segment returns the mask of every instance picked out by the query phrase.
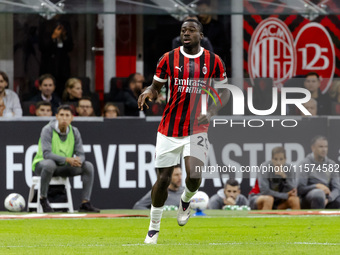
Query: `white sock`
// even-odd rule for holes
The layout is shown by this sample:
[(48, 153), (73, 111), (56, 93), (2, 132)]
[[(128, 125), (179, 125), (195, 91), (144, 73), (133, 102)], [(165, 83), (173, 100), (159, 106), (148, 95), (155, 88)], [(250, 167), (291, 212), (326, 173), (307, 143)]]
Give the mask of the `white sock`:
[(163, 206), (161, 207), (155, 207), (152, 205), (151, 204), (150, 219), (149, 231), (152, 230), (160, 231), (160, 224), (162, 216), (163, 210)]
[(181, 196), (182, 201), (185, 202), (190, 202), (191, 198), (196, 194), (198, 190), (191, 192), (193, 191), (190, 191), (186, 186)]

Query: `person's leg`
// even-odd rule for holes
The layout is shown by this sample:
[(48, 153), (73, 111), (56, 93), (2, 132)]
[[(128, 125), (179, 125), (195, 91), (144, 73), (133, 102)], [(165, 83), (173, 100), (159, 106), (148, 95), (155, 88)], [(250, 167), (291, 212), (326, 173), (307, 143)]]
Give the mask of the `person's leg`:
[(167, 167), (165, 168), (157, 168), (157, 179), (155, 183), (152, 188), (151, 195), (152, 203), (150, 213), (150, 222), (148, 232), (146, 238), (144, 242), (148, 244), (157, 244), (158, 234), (160, 230), (160, 225), (163, 211), (163, 207), (166, 200), (168, 196), (168, 187), (170, 183), (172, 174), (174, 167)]
[(163, 211), (163, 206), (168, 196), (168, 187), (170, 183), (171, 179), (171, 177), (174, 167), (170, 167), (166, 168), (157, 168), (157, 179), (154, 185), (153, 185), (151, 194), (152, 202), (151, 210), (150, 215), (150, 220), (149, 231), (159, 231), (160, 229), (160, 223)]
[(290, 209), (291, 208), (293, 210), (299, 210), (301, 209), (300, 202), (300, 198), (297, 196), (290, 196), (287, 201), (288, 201), (288, 205)]
[(57, 167), (56, 163), (52, 160), (46, 159), (48, 160), (43, 160), (39, 162), (36, 166), (35, 173), (41, 177), (40, 182), (40, 197), (36, 199), (41, 202), (40, 203), (42, 207), (43, 211), (44, 212), (54, 212), (49, 203), (47, 196), (48, 192), (49, 184), (54, 173)]
[(258, 210), (272, 210), (273, 205), (274, 201), (274, 198), (272, 196), (266, 195), (261, 195), (257, 198), (256, 203)]
[(180, 205), (177, 214), (177, 221), (179, 226), (184, 226), (188, 221), (190, 217), (190, 201), (192, 197), (196, 194), (201, 183), (201, 172), (195, 170), (198, 169), (196, 168), (201, 169), (202, 166), (204, 166), (204, 163), (200, 160), (194, 157), (188, 156), (183, 159), (185, 159), (186, 177), (186, 185), (181, 197)]
[(202, 169), (200, 168), (204, 166), (204, 163), (200, 160), (194, 157), (189, 156), (185, 158), (186, 178), (185, 182), (186, 186), (181, 198), (183, 202), (190, 202), (190, 200), (197, 192), (202, 180), (200, 172), (195, 171), (197, 168)]
[(255, 194), (251, 194), (251, 196), (250, 194), (248, 198), (249, 202), (249, 206), (251, 210), (256, 210), (258, 209), (257, 204), (258, 203), (256, 203), (260, 195)]
[(41, 177), (40, 186), (40, 193), (42, 198), (47, 198), (47, 195), (50, 181), (53, 176), (55, 171), (56, 171), (57, 167), (56, 163), (52, 160), (48, 159), (38, 162), (36, 166), (35, 173)]
[(149, 244), (157, 244), (157, 242), (163, 210), (163, 206), (167, 198), (168, 194), (168, 187), (170, 183), (173, 170), (175, 165), (179, 164), (180, 160), (180, 156), (185, 140), (180, 138), (168, 137), (160, 133), (157, 134), (156, 148), (156, 152), (155, 167), (157, 170), (157, 179), (155, 183), (152, 188), (151, 195), (152, 201), (150, 213), (150, 220), (149, 229), (145, 239), (144, 243)]
[(168, 187), (170, 184), (171, 178), (174, 168), (175, 167), (169, 167), (167, 168), (158, 168), (156, 169), (157, 173), (157, 179), (155, 183), (152, 188), (151, 194), (152, 200), (152, 205), (155, 207), (162, 207), (164, 204), (168, 196)]
[(333, 201), (328, 203), (326, 207), (328, 209), (340, 209), (340, 196), (339, 196)]
[(85, 161), (81, 167), (62, 166), (58, 167), (54, 173), (54, 176), (69, 177), (78, 176), (76, 175), (81, 175), (81, 179), (83, 183), (82, 198), (82, 203), (79, 209), (79, 211), (94, 212), (100, 212), (100, 210), (99, 209), (94, 207), (89, 203), (91, 196), (94, 179), (94, 169), (93, 164), (87, 161)]
[(82, 168), (82, 170), (81, 179), (83, 183), (82, 200), (83, 203), (86, 202), (90, 201), (94, 179), (94, 169), (93, 164), (87, 161), (85, 161), (81, 168)]
[(283, 210), (289, 208), (293, 209), (294, 210), (300, 210), (300, 202), (299, 197), (295, 196), (290, 196), (288, 199), (278, 205), (277, 208), (279, 210)]
[(310, 209), (324, 209), (325, 207), (325, 203), (326, 197), (324, 192), (320, 189), (314, 189), (310, 191), (309, 191), (305, 197), (306, 200), (310, 207)]

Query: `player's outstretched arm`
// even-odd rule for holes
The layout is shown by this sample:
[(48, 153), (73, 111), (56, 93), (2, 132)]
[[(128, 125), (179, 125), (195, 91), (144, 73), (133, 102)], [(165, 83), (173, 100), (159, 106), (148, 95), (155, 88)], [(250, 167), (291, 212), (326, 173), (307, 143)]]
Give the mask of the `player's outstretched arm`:
[(164, 84), (159, 82), (155, 80), (153, 80), (152, 84), (146, 88), (144, 92), (139, 96), (138, 101), (138, 108), (142, 110), (143, 110), (144, 103), (148, 109), (149, 107), (146, 102), (147, 98), (150, 101), (157, 99), (159, 93), (161, 89)]

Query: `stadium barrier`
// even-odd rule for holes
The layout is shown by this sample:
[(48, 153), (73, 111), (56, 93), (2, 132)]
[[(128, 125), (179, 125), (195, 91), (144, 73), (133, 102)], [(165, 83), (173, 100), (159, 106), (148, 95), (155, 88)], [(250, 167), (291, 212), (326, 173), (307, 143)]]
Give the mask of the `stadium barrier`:
[[(95, 118), (83, 119), (76, 118), (73, 125), (79, 128), (82, 136), (86, 158), (94, 164), (95, 170), (95, 179), (92, 197), (93, 204), (101, 209), (132, 208), (133, 204), (149, 190), (156, 179), (156, 173), (154, 167), (155, 146), (157, 129), (160, 119), (155, 117), (143, 118), (135, 118), (105, 119), (99, 117)], [(262, 117), (257, 116), (256, 119), (249, 117), (225, 117), (223, 121), (227, 124), (211, 125), (209, 131), (209, 139), (211, 144), (209, 154), (209, 165), (231, 165), (235, 167), (260, 165), (264, 161), (270, 159), (272, 148), (276, 146), (284, 146), (287, 152), (287, 161), (295, 163), (301, 161), (310, 151), (310, 139), (316, 135), (326, 135), (329, 139), (329, 157), (339, 163), (340, 144), (338, 140), (340, 127), (340, 119), (336, 117), (293, 118), (297, 124), (293, 127), (286, 127), (282, 125), (282, 117)], [(0, 202), (10, 193), (17, 192), (27, 197), (32, 177), (31, 165), (32, 159), (37, 149), (37, 144), (42, 127), (47, 124), (46, 119), (28, 117), (9, 121), (5, 119), (0, 121)], [(222, 187), (228, 177), (236, 177), (241, 183), (242, 193), (247, 195), (255, 180), (253, 175), (245, 173), (234, 175), (222, 172), (203, 181), (201, 189), (211, 196)], [(79, 177), (75, 177), (71, 182), (73, 199), (75, 209), (79, 207), (82, 184)], [(296, 123), (285, 121), (286, 126)], [(3, 203), (0, 203), (0, 210), (4, 210)], [(268, 121), (268, 119), (275, 119), (275, 121)]]

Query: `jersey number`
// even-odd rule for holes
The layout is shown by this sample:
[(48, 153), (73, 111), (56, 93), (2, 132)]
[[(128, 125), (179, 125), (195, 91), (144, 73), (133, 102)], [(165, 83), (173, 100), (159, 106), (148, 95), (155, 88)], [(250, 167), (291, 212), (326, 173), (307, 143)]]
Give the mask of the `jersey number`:
[(203, 136), (198, 136), (199, 141), (198, 141), (197, 145), (204, 147), (204, 144), (202, 143), (206, 143), (205, 144), (206, 149), (208, 149), (208, 139), (206, 138), (201, 137)]

